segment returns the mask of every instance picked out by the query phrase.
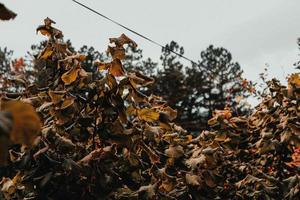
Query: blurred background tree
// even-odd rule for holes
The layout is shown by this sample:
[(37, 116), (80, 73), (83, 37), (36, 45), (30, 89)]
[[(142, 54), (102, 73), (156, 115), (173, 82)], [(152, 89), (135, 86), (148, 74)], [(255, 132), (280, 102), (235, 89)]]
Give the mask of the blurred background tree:
[[(200, 73), (205, 76), (205, 88), (198, 90), (197, 96), (203, 96), (203, 102), (202, 106), (208, 110), (208, 118), (212, 117), (212, 112), (216, 109), (224, 109), (226, 106), (230, 108), (235, 112), (241, 114), (245, 114), (247, 110), (242, 107), (244, 106), (239, 106), (240, 100), (245, 98), (249, 96), (248, 90), (245, 86), (245, 81), (243, 77), (243, 71), (238, 63), (233, 61), (231, 53), (226, 49), (222, 47), (215, 47), (211, 44), (206, 50), (201, 52), (201, 59), (199, 62), (199, 69), (197, 73), (194, 73), (194, 76)], [(193, 75), (190, 75), (193, 80)]]
[(141, 51), (137, 51), (139, 56), (133, 56), (125, 62), (130, 70), (139, 70), (155, 79), (155, 83), (147, 88), (148, 94), (154, 94), (162, 97), (167, 101), (169, 105), (177, 110), (178, 114), (176, 122), (189, 131), (197, 131), (207, 129), (207, 120), (211, 118), (215, 109), (223, 109), (227, 106), (232, 110), (234, 114), (246, 114), (250, 110), (241, 101), (249, 96), (249, 91), (242, 76), (243, 72), (239, 64), (233, 61), (231, 53), (224, 48), (211, 45), (205, 50), (201, 52), (198, 64), (189, 63), (186, 67), (182, 62), (181, 57), (170, 52), (173, 51), (184, 56), (184, 48), (174, 41), (172, 41), (163, 48), (159, 63), (152, 65), (145, 66), (141, 61)]
[(6, 90), (9, 86), (8, 78), (9, 80), (11, 73), (11, 63), (12, 59), (13, 51), (9, 50), (5, 47), (4, 49), (0, 48), (0, 88), (3, 88), (0, 90)]

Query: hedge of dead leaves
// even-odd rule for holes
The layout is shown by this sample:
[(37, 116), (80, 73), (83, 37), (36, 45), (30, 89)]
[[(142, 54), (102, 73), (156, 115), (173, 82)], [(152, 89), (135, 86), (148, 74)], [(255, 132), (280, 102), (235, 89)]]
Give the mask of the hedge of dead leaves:
[[(299, 112), (300, 78), (298, 73), (290, 76), (288, 89), (274, 80), (269, 83), (271, 95), (258, 105), (256, 111), (249, 117), (232, 117), (230, 108), (216, 112), (213, 118), (209, 120), (212, 130), (203, 132), (195, 138), (171, 121), (176, 118), (176, 111), (171, 108), (159, 97), (153, 95), (145, 97), (140, 88), (154, 82), (139, 72), (126, 72), (121, 63), (125, 56), (124, 44), (136, 46), (135, 42), (123, 34), (118, 38), (110, 38), (112, 45), (107, 48), (112, 58), (111, 62), (94, 61), (99, 71), (95, 74), (88, 73), (80, 66), (85, 56), (70, 52), (62, 39), (62, 32), (51, 26), (54, 22), (47, 17), (44, 24), (36, 30), (48, 37), (47, 45), (34, 62), (41, 69), (47, 72), (42, 85), (30, 86), (26, 95), (17, 99), (33, 105), (43, 122), (41, 133), (31, 148), (13, 144), (9, 151), (9, 164), (6, 168), (7, 176), (2, 179), (1, 184), (2, 197), (8, 199), (184, 199), (299, 199), (300, 194), (299, 163), (300, 124), (298, 118)], [(6, 101), (16, 101), (4, 97)], [(14, 142), (23, 144), (24, 140)]]

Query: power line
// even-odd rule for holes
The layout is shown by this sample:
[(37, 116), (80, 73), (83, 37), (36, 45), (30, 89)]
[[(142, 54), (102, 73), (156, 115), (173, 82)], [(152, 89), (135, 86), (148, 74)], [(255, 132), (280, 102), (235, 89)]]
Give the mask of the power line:
[(74, 2), (92, 12), (103, 18), (104, 18), (117, 25), (142, 38), (150, 42), (155, 45), (168, 50), (170, 52), (186, 60), (191, 62), (193, 64), (198, 65), (197, 62), (196, 62), (189, 58), (172, 50), (167, 48), (161, 44), (138, 32), (116, 21), (100, 13), (100, 12), (93, 9), (75, 0), (71, 0)]

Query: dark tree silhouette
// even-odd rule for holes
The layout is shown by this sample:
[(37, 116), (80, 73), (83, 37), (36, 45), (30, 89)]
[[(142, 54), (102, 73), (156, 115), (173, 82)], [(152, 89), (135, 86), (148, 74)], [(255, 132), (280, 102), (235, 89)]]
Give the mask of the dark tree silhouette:
[(155, 83), (149, 88), (149, 92), (162, 97), (167, 101), (170, 106), (177, 110), (177, 117), (176, 121), (181, 124), (189, 120), (187, 111), (188, 101), (187, 101), (190, 89), (187, 85), (186, 80), (186, 76), (184, 72), (185, 67), (180, 61), (180, 57), (170, 52), (170, 50), (178, 53), (183, 56), (184, 52), (183, 47), (179, 46), (176, 42), (172, 41), (170, 44), (166, 45), (164, 49), (162, 49), (162, 54), (160, 58), (162, 64), (157, 69), (157, 73), (155, 76)]
[(199, 69), (206, 79), (205, 82), (205, 88), (198, 91), (198, 96), (203, 96), (203, 107), (208, 109), (208, 118), (212, 117), (212, 112), (216, 109), (223, 109), (227, 106), (240, 114), (244, 114), (246, 110), (239, 106), (238, 105), (237, 98), (244, 98), (248, 96), (247, 88), (245, 88), (243, 77), (242, 78), (243, 71), (238, 63), (232, 60), (232, 56), (230, 52), (224, 48), (220, 47), (215, 47), (211, 44), (205, 51), (201, 52), (201, 60), (199, 63)]
[(149, 76), (153, 77), (156, 76), (158, 63), (154, 62), (151, 58), (144, 59), (143, 56), (143, 52), (142, 50), (138, 48), (134, 48), (133, 46), (129, 45), (128, 45), (126, 49), (125, 60), (123, 61), (123, 65), (126, 70), (130, 72), (131, 71), (140, 71)]

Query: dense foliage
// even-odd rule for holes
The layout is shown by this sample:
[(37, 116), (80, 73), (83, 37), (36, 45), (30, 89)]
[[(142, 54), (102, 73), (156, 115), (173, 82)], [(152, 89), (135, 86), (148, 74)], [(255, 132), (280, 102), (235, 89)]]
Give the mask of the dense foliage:
[[(117, 38), (111, 38), (108, 49), (111, 59), (105, 62), (96, 61), (93, 72), (87, 72), (83, 67), (86, 56), (70, 50), (64, 42), (62, 32), (51, 25), (55, 22), (47, 18), (44, 25), (40, 26), (37, 30), (48, 37), (46, 44), (34, 61), (38, 68), (48, 72), (41, 85), (32, 86), (25, 84), (26, 92), (16, 97), (4, 92), (1, 97), (0, 127), (1, 157), (1, 198), (8, 199), (183, 199), (207, 200), (212, 199), (297, 199), (300, 195), (299, 161), (300, 131), (299, 117), (300, 75), (295, 73), (289, 77), (289, 83), (287, 87), (274, 80), (268, 82), (270, 93), (256, 108), (249, 117), (234, 116), (234, 109), (228, 106), (223, 110), (215, 110), (213, 116), (208, 123), (212, 130), (205, 130), (195, 137), (173, 122), (177, 114), (160, 96), (142, 94), (142, 91), (155, 81), (139, 72), (127, 72), (123, 65), (126, 44), (136, 47), (136, 43), (123, 34)], [(172, 61), (174, 68), (181, 70), (180, 65)]]

